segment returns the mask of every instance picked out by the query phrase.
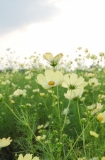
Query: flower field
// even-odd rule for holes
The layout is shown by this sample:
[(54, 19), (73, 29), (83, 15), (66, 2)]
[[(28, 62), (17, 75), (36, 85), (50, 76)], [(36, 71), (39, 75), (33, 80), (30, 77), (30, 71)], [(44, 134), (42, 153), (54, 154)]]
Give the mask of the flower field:
[[(79, 56), (74, 62), (68, 61), (67, 63), (64, 61), (63, 63), (63, 55), (64, 54), (60, 53), (54, 57), (51, 52), (45, 53), (43, 56), (44, 61), (48, 62), (48, 66), (40, 65), (40, 67), (35, 67), (35, 65), (31, 65), (31, 67), (27, 69), (24, 68), (15, 70), (14, 69), (10, 70), (3, 69), (0, 73), (0, 160), (105, 160), (105, 89), (105, 69), (104, 65), (105, 57), (105, 53), (100, 52), (98, 56), (88, 53), (88, 49), (85, 49), (84, 54), (86, 55), (83, 57)], [(92, 62), (91, 66), (87, 67), (84, 65), (86, 60), (90, 60)], [(74, 70), (72, 67), (76, 62), (77, 66)], [(64, 67), (65, 62), (67, 67)], [(35, 63), (37, 61), (32, 61)], [(79, 51), (81, 48), (78, 48)], [(62, 60), (63, 65), (61, 63)]]

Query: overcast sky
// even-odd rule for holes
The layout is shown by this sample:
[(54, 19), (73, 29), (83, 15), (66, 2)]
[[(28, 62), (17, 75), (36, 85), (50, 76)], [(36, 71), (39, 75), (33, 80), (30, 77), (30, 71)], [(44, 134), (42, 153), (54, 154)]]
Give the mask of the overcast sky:
[(49, 51), (55, 54), (62, 52), (65, 54), (69, 54), (72, 56), (70, 57), (77, 56), (75, 51), (77, 47), (81, 46), (85, 48), (89, 48), (91, 53), (95, 53), (101, 51), (105, 52), (105, 46), (104, 42), (105, 34), (105, 21), (104, 23), (105, 15), (105, 10), (104, 8), (105, 0), (16, 0), (0, 0), (0, 56), (3, 56), (7, 53), (6, 49), (11, 47), (11, 50), (16, 52), (16, 55), (23, 56), (27, 56), (33, 54), (33, 52), (37, 52), (42, 54)]
[(31, 24), (34, 23), (45, 22), (50, 20), (55, 16), (58, 14), (59, 10), (55, 7), (54, 3), (47, 0), (13, 0), (7, 0), (3, 1), (1, 0), (0, 3), (0, 33), (1, 35), (6, 34), (9, 32), (13, 31), (17, 29), (21, 29), (21, 28)]

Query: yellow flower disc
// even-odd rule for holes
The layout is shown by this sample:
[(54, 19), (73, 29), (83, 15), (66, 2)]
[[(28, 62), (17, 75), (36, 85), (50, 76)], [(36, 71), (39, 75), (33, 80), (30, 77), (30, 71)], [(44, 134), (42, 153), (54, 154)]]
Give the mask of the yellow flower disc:
[(48, 84), (49, 86), (53, 86), (55, 84), (54, 81), (50, 81)]

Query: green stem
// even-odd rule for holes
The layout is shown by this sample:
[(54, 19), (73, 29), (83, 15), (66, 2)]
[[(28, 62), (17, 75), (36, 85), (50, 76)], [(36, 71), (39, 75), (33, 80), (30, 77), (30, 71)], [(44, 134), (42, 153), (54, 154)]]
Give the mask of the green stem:
[(95, 121), (93, 120), (97, 118), (95, 116), (90, 122), (90, 123), (88, 123), (84, 129), (83, 131), (82, 129), (82, 131), (78, 137), (77, 138), (73, 145), (69, 151), (69, 152), (66, 157), (65, 159), (67, 159), (67, 157), (68, 157), (75, 146), (76, 144), (79, 140), (83, 134), (85, 130), (89, 127), (90, 127), (90, 124), (92, 125), (92, 122)]
[(19, 121), (25, 125), (26, 125), (15, 113), (8, 104), (6, 104), (3, 100), (3, 102), (9, 109), (12, 113)]
[[(24, 123), (15, 113), (8, 104), (3, 101), (3, 102), (9, 109), (16, 118), (23, 124), (28, 127), (28, 128), (31, 132), (35, 139), (36, 139), (36, 137), (34, 133), (30, 127), (28, 123)], [(50, 154), (46, 147), (45, 148), (44, 144), (40, 141), (39, 141), (41, 145), (42, 143), (42, 145), (49, 154), (50, 157)]]
[(83, 148), (85, 156), (86, 158), (86, 154), (85, 145), (85, 135), (84, 124), (83, 125), (83, 130), (82, 134), (83, 140)]
[(77, 110), (79, 118), (80, 126), (82, 131), (82, 127), (81, 120), (80, 111), (78, 103), (78, 99), (77, 102)]
[(60, 112), (59, 99), (59, 90), (57, 85), (57, 92), (58, 104), (58, 116), (60, 121), (61, 121), (60, 118), (61, 114), (60, 116)]

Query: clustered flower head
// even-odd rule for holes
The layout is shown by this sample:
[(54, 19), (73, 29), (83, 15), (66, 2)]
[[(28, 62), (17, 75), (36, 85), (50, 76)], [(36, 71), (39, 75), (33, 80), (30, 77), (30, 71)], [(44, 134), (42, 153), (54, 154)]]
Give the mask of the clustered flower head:
[(5, 147), (9, 145), (11, 145), (9, 144), (13, 141), (9, 138), (11, 137), (6, 138), (8, 139), (4, 138), (0, 139), (0, 148)]
[(52, 70), (47, 70), (46, 69), (45, 74), (46, 75), (40, 74), (37, 76), (37, 80), (36, 80), (38, 84), (40, 84), (44, 89), (48, 89), (61, 84), (63, 81), (63, 75), (61, 71), (57, 71), (55, 72)]
[(32, 154), (26, 154), (24, 157), (21, 153), (18, 158), (18, 160), (39, 160), (39, 157), (35, 156), (36, 157), (32, 158)]
[(43, 58), (49, 62), (52, 67), (53, 65), (53, 67), (57, 65), (60, 60), (63, 56), (63, 55), (64, 54), (60, 53), (55, 56), (53, 56), (53, 54), (49, 52), (48, 52), (44, 54), (43, 57)]

